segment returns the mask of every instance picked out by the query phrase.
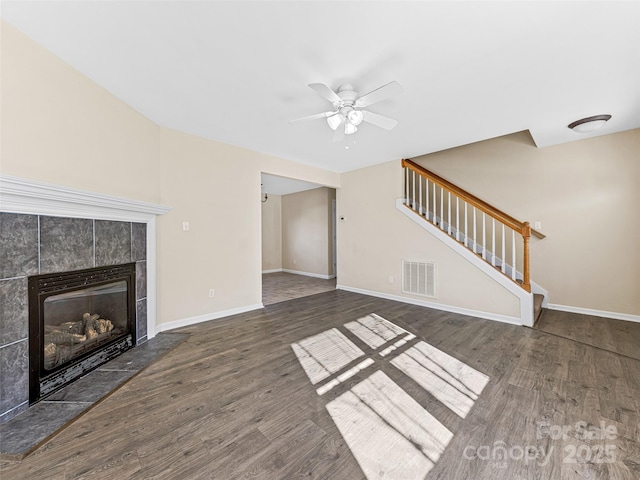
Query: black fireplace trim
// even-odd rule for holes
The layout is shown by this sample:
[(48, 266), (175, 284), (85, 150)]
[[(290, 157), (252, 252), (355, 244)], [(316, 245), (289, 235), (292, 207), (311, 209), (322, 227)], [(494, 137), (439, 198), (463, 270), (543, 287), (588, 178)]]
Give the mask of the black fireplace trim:
[[(114, 358), (135, 345), (136, 331), (136, 262), (64, 272), (37, 275), (28, 277), (29, 315), (29, 404), (32, 405), (65, 385)], [(49, 371), (44, 369), (44, 325), (42, 319), (45, 299), (50, 296), (80, 290), (84, 288), (103, 285), (122, 280), (127, 282), (127, 332), (105, 344), (97, 351), (91, 351)]]

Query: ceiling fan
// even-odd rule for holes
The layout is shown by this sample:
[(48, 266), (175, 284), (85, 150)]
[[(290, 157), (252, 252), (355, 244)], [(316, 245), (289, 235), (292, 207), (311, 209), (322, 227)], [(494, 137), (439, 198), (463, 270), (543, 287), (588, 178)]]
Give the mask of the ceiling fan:
[(359, 125), (364, 121), (387, 130), (393, 129), (397, 124), (397, 120), (365, 110), (364, 108), (403, 92), (402, 86), (397, 81), (392, 81), (360, 97), (351, 84), (344, 84), (335, 92), (325, 84), (315, 83), (309, 85), (314, 91), (332, 103), (333, 110), (304, 117), (290, 121), (289, 123), (325, 118), (329, 126), (335, 133), (333, 137), (334, 143), (343, 140), (345, 135), (355, 134)]

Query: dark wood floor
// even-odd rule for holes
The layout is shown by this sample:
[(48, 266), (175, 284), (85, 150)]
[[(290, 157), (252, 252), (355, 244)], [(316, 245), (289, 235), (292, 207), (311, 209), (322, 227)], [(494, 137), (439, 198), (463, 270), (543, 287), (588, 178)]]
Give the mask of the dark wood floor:
[(275, 272), (262, 275), (262, 292), (263, 305), (270, 305), (281, 302), (325, 292), (335, 290), (336, 286), (336, 279), (324, 279), (285, 272)]
[[(640, 479), (640, 361), (542, 331), (458, 315), (341, 291), (334, 291), (272, 305), (261, 310), (181, 329), (192, 336), (165, 357), (138, 375), (22, 462), (1, 464), (1, 479), (145, 478), (164, 479), (357, 479), (366, 478), (353, 450), (353, 438), (345, 439), (339, 427), (348, 433), (348, 425), (337, 426), (326, 406), (357, 389), (375, 375), (388, 377), (401, 393), (396, 404), (408, 405), (405, 396), (435, 419), (430, 423), (452, 433), (438, 459), (415, 478), (438, 479), (616, 479)], [(466, 416), (457, 415), (443, 401), (390, 363), (418, 342), (429, 344), (488, 377), (488, 382)], [(290, 345), (334, 329), (375, 362), (322, 395), (317, 392)], [(343, 326), (373, 312), (417, 336), (384, 358)], [(374, 428), (366, 440), (382, 451), (398, 452), (388, 436), (378, 436)], [(389, 454), (370, 460), (380, 462), (380, 478), (392, 479), (395, 458)], [(395, 423), (395, 419), (370, 419), (378, 429)], [(409, 458), (422, 447), (410, 437)], [(608, 438), (597, 438), (600, 426), (605, 427)]]
[(622, 320), (618, 320), (553, 310), (544, 310), (536, 325), (536, 329), (559, 336), (572, 339), (590, 345), (634, 358), (640, 360), (640, 324)]

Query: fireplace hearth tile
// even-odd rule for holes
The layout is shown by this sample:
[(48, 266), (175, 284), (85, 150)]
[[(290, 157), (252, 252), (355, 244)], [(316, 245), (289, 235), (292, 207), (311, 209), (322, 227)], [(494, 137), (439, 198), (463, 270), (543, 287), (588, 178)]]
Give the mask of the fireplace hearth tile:
[(41, 216), (40, 221), (40, 274), (90, 268), (94, 267), (93, 228), (93, 220), (73, 218), (64, 218)]
[(27, 300), (28, 290), (26, 277), (6, 280), (0, 280), (0, 347), (27, 338), (28, 334), (28, 304)]
[(172, 349), (176, 340), (172, 336), (181, 334), (159, 334), (151, 340), (123, 353), (123, 354), (112, 360), (102, 368), (105, 369), (120, 369), (125, 370), (130, 369), (137, 370), (145, 367), (152, 362), (159, 352), (164, 352)]
[(88, 402), (93, 403), (99, 400), (108, 394), (115, 388), (130, 378), (137, 372), (133, 370), (107, 370), (97, 369), (80, 378), (76, 381), (51, 395), (45, 399), (45, 401), (70, 402)]
[(95, 220), (95, 254), (96, 266), (102, 266), (129, 263), (131, 258), (131, 244), (132, 240), (131, 227), (131, 223), (125, 222), (113, 221)]
[(19, 405), (11, 410), (0, 415), (0, 425), (4, 424), (13, 418), (25, 411), (29, 408), (27, 400), (25, 402)]
[(31, 215), (7, 213), (1, 212), (0, 217), (0, 279), (23, 276), (38, 274), (38, 216)]
[[(45, 399), (10, 420), (0, 427), (0, 460), (19, 460), (23, 458), (100, 401), (154, 362), (172, 350), (189, 337), (187, 333), (161, 333), (149, 341), (126, 352)], [(71, 392), (73, 388), (86, 391), (85, 394)], [(92, 415), (89, 410), (85, 415)]]
[(91, 403), (80, 403), (40, 402), (1, 427), (0, 428), (0, 440), (2, 447), (1, 458), (9, 460), (19, 460), (29, 453), (41, 443), (66, 424), (75, 418), (92, 405)]

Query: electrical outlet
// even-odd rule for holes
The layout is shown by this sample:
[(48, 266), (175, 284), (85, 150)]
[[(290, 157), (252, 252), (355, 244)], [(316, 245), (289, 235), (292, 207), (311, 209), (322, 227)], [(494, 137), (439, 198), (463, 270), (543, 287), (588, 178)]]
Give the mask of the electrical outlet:
[(215, 296), (215, 288), (214, 290), (213, 288), (209, 290), (209, 297), (212, 298)]
[(190, 227), (190, 226), (188, 221), (184, 221), (182, 224), (183, 231), (189, 231)]
[(535, 221), (534, 224), (534, 229), (541, 229), (542, 227), (542, 225), (540, 221)]
[(293, 259), (292, 262), (294, 265), (297, 263), (296, 259)]
[(391, 284), (394, 283), (394, 277), (390, 275), (388, 278), (388, 282)]

